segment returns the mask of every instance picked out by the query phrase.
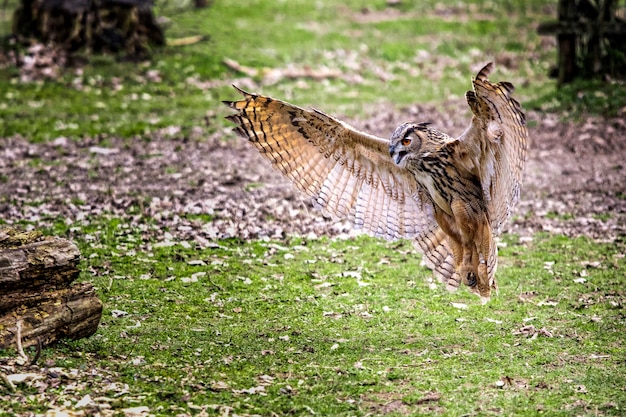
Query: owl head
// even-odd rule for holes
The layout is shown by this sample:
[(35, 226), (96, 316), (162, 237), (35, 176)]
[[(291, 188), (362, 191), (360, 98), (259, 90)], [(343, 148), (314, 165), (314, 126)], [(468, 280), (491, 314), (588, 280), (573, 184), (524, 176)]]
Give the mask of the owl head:
[(433, 129), (429, 127), (430, 123), (426, 122), (418, 123), (407, 122), (398, 126), (391, 135), (389, 149), (390, 155), (395, 164), (402, 167), (405, 166), (408, 160), (413, 158), (420, 157), (426, 152), (430, 152), (429, 145), (431, 144), (433, 135)]

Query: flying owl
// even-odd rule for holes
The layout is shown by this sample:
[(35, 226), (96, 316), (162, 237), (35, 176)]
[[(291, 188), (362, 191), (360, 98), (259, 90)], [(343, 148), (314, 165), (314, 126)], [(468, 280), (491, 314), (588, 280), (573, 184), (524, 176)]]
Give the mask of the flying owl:
[(528, 135), (524, 114), (518, 101), (511, 97), (513, 86), (510, 82), (491, 83), (487, 78), (494, 66), (490, 62), (481, 69), (473, 80), (473, 91), (466, 92), (466, 98), (473, 115), (470, 125), (460, 137), (453, 138), (424, 122), (406, 122), (397, 127), (388, 140), (362, 132), (335, 118), (315, 109), (307, 110), (282, 101), (236, 89), (245, 97), (241, 100), (223, 102), (237, 112), (226, 119), (237, 124), (236, 131), (245, 138), (301, 191), (311, 197), (313, 205), (334, 218), (347, 218), (357, 227), (375, 236), (391, 239), (412, 239), (427, 265), (449, 290), (456, 290), (462, 282), (481, 298), (483, 303), (488, 301), (492, 290), (496, 289), (497, 249), (494, 239), (500, 232), (519, 197), (522, 173), (526, 160)]

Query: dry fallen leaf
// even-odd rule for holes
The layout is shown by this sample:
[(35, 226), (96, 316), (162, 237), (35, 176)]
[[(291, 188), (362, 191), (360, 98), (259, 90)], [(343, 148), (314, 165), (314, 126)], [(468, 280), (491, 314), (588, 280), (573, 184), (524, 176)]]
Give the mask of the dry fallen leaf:
[(229, 384), (223, 381), (212, 381), (209, 386), (210, 391), (216, 391), (216, 392), (229, 390), (230, 388)]
[(45, 413), (45, 417), (81, 417), (85, 416), (85, 412), (83, 410), (75, 411), (59, 408), (54, 408), (49, 410)]
[(113, 309), (115, 310), (111, 310), (111, 315), (116, 318), (124, 317), (128, 315), (129, 315), (129, 313), (125, 311), (121, 310)]
[(93, 407), (97, 405), (93, 399), (92, 401), (91, 395), (87, 394), (81, 398), (75, 405), (75, 408), (78, 408)]
[(232, 392), (235, 394), (244, 394), (253, 395), (257, 394), (262, 395), (262, 396), (267, 395), (265, 391), (265, 386), (263, 385), (258, 385), (260, 386), (253, 387), (246, 389), (237, 390), (233, 389)]
[(35, 380), (44, 378), (44, 376), (40, 374), (36, 373), (21, 373), (19, 374), (11, 374), (6, 376), (7, 380), (12, 384), (27, 383)]
[(607, 359), (611, 357), (610, 355), (602, 355), (592, 354), (588, 357), (591, 359)]
[(531, 339), (536, 339), (539, 335), (552, 338), (553, 334), (548, 330), (544, 328), (537, 329), (532, 325), (522, 326), (520, 329), (512, 331), (512, 334), (517, 335), (525, 335)]
[(89, 147), (89, 151), (94, 154), (97, 154), (107, 156), (119, 153), (119, 149), (115, 148), (107, 148), (95, 146)]
[(581, 261), (581, 263), (584, 267), (589, 268), (600, 268), (601, 266), (601, 262), (599, 261)]
[(258, 375), (257, 379), (261, 385), (270, 385), (274, 382), (275, 378), (269, 375), (264, 374), (259, 376)]
[(142, 417), (146, 416), (150, 413), (150, 409), (146, 406), (139, 406), (135, 407), (125, 408), (121, 410), (125, 417)]

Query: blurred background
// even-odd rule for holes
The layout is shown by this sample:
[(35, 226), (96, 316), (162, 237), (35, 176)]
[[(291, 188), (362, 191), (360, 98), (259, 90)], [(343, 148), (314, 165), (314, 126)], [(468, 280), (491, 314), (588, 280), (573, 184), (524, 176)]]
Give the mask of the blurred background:
[[(331, 113), (365, 120), (383, 106), (401, 107), (423, 102), (440, 103), (461, 98), (471, 74), (488, 61), (495, 61), (500, 78), (513, 82), (525, 107), (579, 118), (583, 112), (611, 116), (625, 113), (626, 97), (621, 79), (624, 75), (624, 1), (570, 1), (544, 0), (472, 1), (413, 1), (391, 0), (367, 1), (269, 1), (143, 0), (3, 0), (0, 6), (0, 81), (2, 122), (0, 137), (19, 133), (33, 141), (98, 134), (123, 136), (144, 135), (161, 128), (175, 126), (185, 133), (193, 128), (213, 130), (222, 126), (220, 100), (229, 97), (230, 84), (314, 106)], [(558, 57), (563, 48), (570, 48), (569, 54)]]

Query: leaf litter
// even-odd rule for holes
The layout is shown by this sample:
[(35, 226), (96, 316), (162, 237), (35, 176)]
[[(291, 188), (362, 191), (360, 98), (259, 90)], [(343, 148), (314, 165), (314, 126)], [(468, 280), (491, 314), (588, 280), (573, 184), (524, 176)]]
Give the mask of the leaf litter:
[[(235, 138), (229, 128), (208, 135), (198, 127), (187, 137), (170, 137), (158, 132), (142, 138), (123, 139), (107, 135), (34, 144), (19, 136), (4, 138), (0, 156), (0, 211), (3, 221), (9, 224), (26, 222), (39, 228), (51, 226), (61, 219), (79, 236), (94, 217), (117, 218), (126, 228), (142, 233), (141, 246), (152, 240), (151, 247), (184, 246), (209, 247), (220, 239), (235, 237), (246, 239), (261, 238), (280, 239), (290, 235), (347, 237), (356, 234), (349, 223), (331, 221), (312, 208), (311, 202), (274, 171), (244, 142)], [(585, 235), (601, 241), (612, 242), (626, 234), (626, 200), (623, 196), (623, 180), (626, 176), (626, 151), (619, 142), (626, 134), (626, 121), (589, 118), (582, 129), (604, 139), (602, 143), (575, 140), (582, 126), (573, 122), (558, 121), (554, 115), (529, 112), (529, 119), (538, 122), (530, 127), (531, 148), (518, 212), (504, 230), (528, 237), (538, 231), (576, 236)], [(453, 134), (462, 132), (467, 122), (466, 111), (451, 103), (441, 111), (429, 106), (415, 106), (395, 112), (380, 112), (362, 123), (352, 122), (358, 127), (384, 137), (402, 120), (433, 120), (437, 127)], [(584, 268), (596, 268), (596, 262), (590, 259)], [(553, 266), (546, 262), (546, 270)], [(260, 184), (251, 188), (247, 184)]]

